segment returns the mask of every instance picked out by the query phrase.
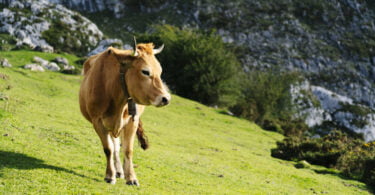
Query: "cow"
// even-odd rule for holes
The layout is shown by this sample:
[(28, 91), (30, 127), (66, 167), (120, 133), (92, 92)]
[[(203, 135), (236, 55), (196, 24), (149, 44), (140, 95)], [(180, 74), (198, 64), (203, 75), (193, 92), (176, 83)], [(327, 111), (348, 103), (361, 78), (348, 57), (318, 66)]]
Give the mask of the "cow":
[[(125, 178), (127, 185), (139, 185), (133, 166), (132, 158), (133, 154), (133, 147), (135, 136), (138, 136), (142, 148), (146, 149), (148, 145), (145, 138), (140, 117), (147, 105), (152, 105), (159, 107), (169, 104), (171, 97), (166, 86), (161, 79), (162, 68), (155, 55), (162, 51), (164, 45), (155, 50), (153, 43), (135, 44), (134, 50), (122, 50), (110, 47), (103, 52), (90, 57), (84, 62), (83, 69), (83, 78), (80, 89), (79, 96), (80, 109), (83, 115), (93, 126), (102, 143), (107, 162), (105, 177), (106, 182), (112, 184), (116, 184), (116, 178)], [(120, 160), (120, 137), (122, 146), (124, 153), (124, 164), (122, 168)]]

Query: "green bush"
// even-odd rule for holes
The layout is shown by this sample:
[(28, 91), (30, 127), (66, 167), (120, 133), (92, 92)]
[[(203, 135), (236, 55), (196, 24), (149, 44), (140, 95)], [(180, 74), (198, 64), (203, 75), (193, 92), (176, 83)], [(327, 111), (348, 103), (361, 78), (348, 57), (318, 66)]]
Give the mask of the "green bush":
[(292, 160), (296, 161), (305, 160), (310, 163), (338, 169), (346, 176), (355, 179), (361, 180), (370, 185), (375, 186), (375, 142), (367, 143), (360, 139), (353, 138), (340, 131), (334, 131), (329, 134), (321, 138), (311, 139), (312, 138), (290, 137), (286, 137), (283, 141), (277, 142), (277, 148), (271, 150), (271, 156), (287, 160)]
[(157, 26), (155, 32), (148, 34), (142, 34), (137, 36), (138, 42), (152, 42), (158, 45), (165, 44), (166, 46), (162, 53), (158, 55), (163, 68), (163, 76), (173, 92), (184, 97), (202, 102), (203, 104), (226, 106), (234, 104), (239, 94), (238, 76), (240, 71), (240, 65), (236, 57), (223, 42), (220, 37), (213, 32), (207, 33), (189, 29), (181, 29), (167, 25), (162, 26)]
[(8, 51), (12, 50), (15, 46), (17, 41), (16, 41), (15, 37), (7, 34), (1, 33), (0, 34), (0, 51)]
[(241, 85), (242, 91), (242, 97), (235, 105), (231, 107), (231, 111), (236, 115), (254, 121), (265, 129), (277, 131), (281, 133), (285, 133), (282, 127), (283, 125), (286, 131), (292, 132), (295, 128), (290, 125), (296, 124), (297, 121), (292, 119), (294, 112), (291, 100), (290, 85), (298, 81), (300, 77), (298, 73), (284, 73), (268, 71), (254, 71), (247, 74)]
[(314, 139), (307, 138), (289, 137), (285, 138), (282, 142), (277, 142), (277, 148), (271, 150), (271, 156), (287, 160), (306, 160), (311, 163), (325, 166), (330, 167), (334, 167), (339, 158), (350, 145), (354, 141), (345, 134), (339, 131), (334, 131), (322, 138)]
[(360, 142), (349, 149), (345, 151), (345, 152), (338, 160), (336, 167), (337, 169), (342, 170), (345, 175), (352, 178), (361, 179), (371, 183), (371, 179), (374, 185), (375, 173), (375, 166), (374, 162), (375, 158), (375, 142), (371, 143), (364, 143)]
[(88, 48), (92, 48), (96, 45), (91, 45), (89, 42), (89, 36), (86, 35), (77, 30), (78, 31), (75, 31), (71, 30), (69, 26), (66, 24), (57, 19), (56, 20), (52, 20), (52, 24), (50, 28), (42, 33), (42, 37), (50, 44), (53, 46), (56, 51), (61, 52), (73, 53), (79, 56), (83, 56), (87, 54), (88, 50)]
[(372, 159), (368, 159), (365, 161), (365, 165), (363, 175), (361, 179), (366, 183), (371, 186), (375, 187), (375, 157), (370, 158)]

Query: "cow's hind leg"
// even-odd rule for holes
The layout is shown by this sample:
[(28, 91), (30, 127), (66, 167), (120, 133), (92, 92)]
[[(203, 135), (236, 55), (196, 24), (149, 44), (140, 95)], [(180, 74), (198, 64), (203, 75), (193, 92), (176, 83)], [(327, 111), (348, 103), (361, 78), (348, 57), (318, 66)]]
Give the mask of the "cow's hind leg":
[(110, 134), (104, 127), (101, 120), (96, 120), (94, 123), (94, 127), (102, 143), (107, 162), (105, 179), (104, 180), (108, 183), (115, 184), (116, 182), (116, 169), (114, 165), (114, 153), (115, 147), (113, 142), (112, 137)]
[(112, 138), (114, 145), (114, 163), (116, 171), (116, 177), (119, 178), (124, 178), (124, 173), (123, 168), (121, 163), (120, 154), (120, 138), (116, 138), (112, 137)]
[(124, 150), (125, 155), (124, 156), (124, 170), (125, 174), (126, 184), (131, 185), (135, 185), (139, 186), (139, 182), (137, 180), (135, 172), (133, 166), (132, 158), (133, 154), (133, 147), (137, 129), (138, 127), (138, 120), (136, 120), (130, 119), (128, 123), (123, 130), (122, 141), (122, 146)]

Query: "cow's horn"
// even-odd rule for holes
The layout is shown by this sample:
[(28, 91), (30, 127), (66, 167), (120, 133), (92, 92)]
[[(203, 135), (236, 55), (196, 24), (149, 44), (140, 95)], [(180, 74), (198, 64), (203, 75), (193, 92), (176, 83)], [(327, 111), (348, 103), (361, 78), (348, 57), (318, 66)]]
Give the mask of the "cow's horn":
[(133, 37), (134, 39), (134, 51), (133, 56), (138, 56), (139, 55), (137, 51), (137, 44), (135, 36)]
[(164, 44), (162, 44), (159, 48), (155, 49), (153, 49), (153, 51), (154, 55), (159, 54), (163, 49), (164, 48)]

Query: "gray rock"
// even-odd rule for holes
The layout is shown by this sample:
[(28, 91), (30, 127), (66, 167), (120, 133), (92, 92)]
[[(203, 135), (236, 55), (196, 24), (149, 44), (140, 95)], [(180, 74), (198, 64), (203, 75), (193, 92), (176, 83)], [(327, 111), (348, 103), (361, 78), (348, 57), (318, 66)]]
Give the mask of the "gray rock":
[(67, 59), (63, 57), (56, 57), (53, 61), (59, 64), (64, 65), (69, 65), (69, 63)]
[(75, 67), (71, 65), (63, 65), (63, 71), (67, 71), (68, 69), (68, 71), (73, 70), (75, 70)]
[(348, 104), (353, 104), (353, 100), (352, 99), (345, 96), (340, 95), (324, 88), (322, 87), (316, 86), (312, 86), (311, 89), (312, 89), (312, 93), (317, 97), (321, 104), (323, 109), (333, 112), (336, 110), (341, 108), (341, 106), (343, 103)]
[(48, 60), (46, 60), (40, 57), (36, 56), (33, 57), (33, 62), (37, 63), (43, 66), (49, 65), (47, 64), (49, 63)]
[[(124, 44), (122, 49), (127, 50), (132, 50), (133, 48), (134, 47), (128, 44)], [(375, 69), (375, 68), (374, 67), (374, 69)]]
[(35, 64), (28, 64), (23, 67), (26, 69), (30, 69), (32, 71), (44, 72), (45, 71), (43, 67), (41, 65)]
[(372, 57), (370, 61), (371, 61), (372, 65), (375, 65), (375, 56), (373, 57)]
[(8, 67), (8, 68), (12, 67), (12, 66), (7, 59), (3, 58), (4, 59), (0, 59), (0, 65), (3, 67)]
[(104, 51), (105, 50), (110, 46), (115, 44), (116, 45), (123, 45), (122, 41), (118, 39), (107, 39), (100, 41), (100, 42), (96, 48), (87, 54), (87, 56), (89, 56), (97, 54)]
[(52, 53), (54, 52), (54, 48), (51, 46), (47, 44), (43, 45), (39, 45), (34, 48), (35, 51), (38, 51), (48, 53)]
[(60, 67), (55, 63), (53, 62), (48, 63), (47, 65), (43, 65), (44, 68), (50, 71), (51, 71), (55, 72), (60, 71)]
[[(354, 132), (363, 134), (365, 141), (370, 141), (375, 140), (375, 111), (365, 106), (355, 103), (352, 99), (342, 95), (340, 95), (325, 88), (311, 85), (307, 82), (304, 82), (295, 86), (291, 86), (292, 101), (296, 103), (296, 107), (299, 111), (295, 117), (300, 118), (304, 118), (305, 122), (308, 126), (313, 128), (317, 126), (321, 125), (325, 122), (336, 124), (340, 127), (344, 127)], [(304, 95), (310, 93), (319, 101), (319, 106), (313, 105), (311, 97)], [(359, 88), (359, 87), (351, 83), (353, 90)], [(362, 110), (359, 113), (358, 110)]]
[[(6, 33), (16, 37), (17, 46), (22, 46), (26, 45), (35, 50), (50, 53), (54, 51), (53, 47), (42, 38), (42, 33), (50, 29), (52, 25), (52, 21), (58, 20), (69, 28), (71, 32), (75, 32), (79, 30), (80, 35), (84, 36), (84, 39), (88, 39), (91, 46), (83, 45), (78, 38), (75, 41), (77, 45), (81, 45), (86, 51), (88, 47), (94, 47), (102, 38), (103, 34), (94, 23), (77, 13), (67, 9), (64, 6), (51, 4), (48, 0), (34, 1), (36, 0), (26, 0), (20, 1), (14, 0), (16, 1), (7, 1), (1, 2), (10, 7), (17, 8), (17, 12), (6, 8), (0, 10), (0, 33)], [(30, 9), (33, 14), (30, 14)]]
[(9, 7), (14, 8), (23, 9), (24, 7), (24, 6), (21, 2), (17, 1), (12, 1), (9, 6)]

